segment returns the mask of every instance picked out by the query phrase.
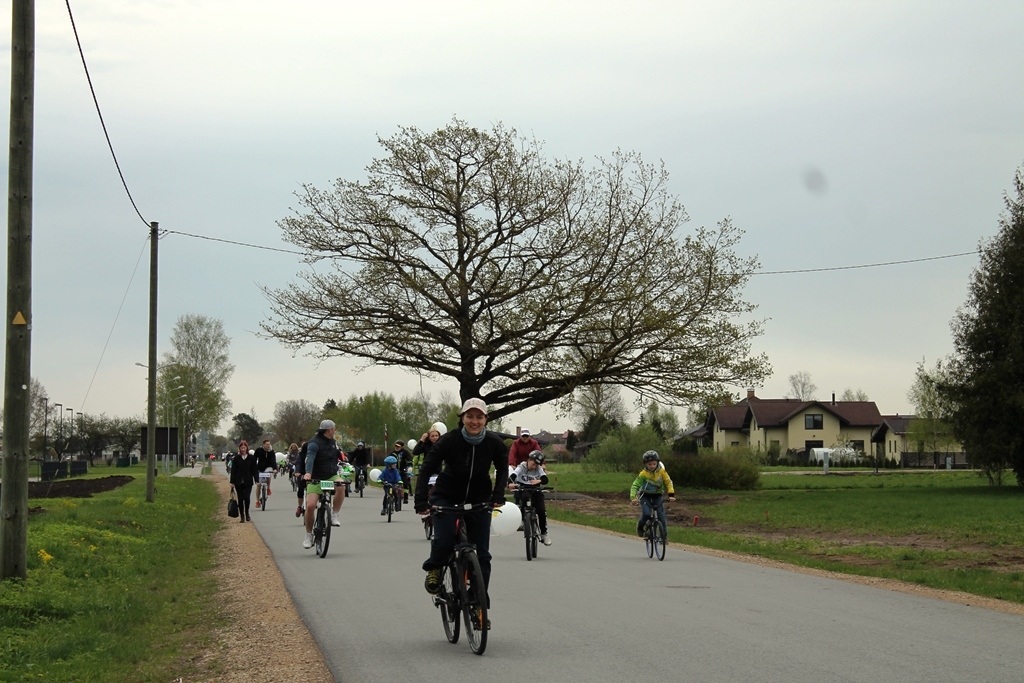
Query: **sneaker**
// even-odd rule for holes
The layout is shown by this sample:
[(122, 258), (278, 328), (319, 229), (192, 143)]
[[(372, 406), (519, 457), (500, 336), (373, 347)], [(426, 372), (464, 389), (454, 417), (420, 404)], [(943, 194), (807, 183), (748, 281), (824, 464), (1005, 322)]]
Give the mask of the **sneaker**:
[(441, 569), (432, 569), (427, 572), (424, 585), (427, 592), (431, 594), (437, 594), (440, 590), (441, 587), (440, 582), (440, 577)]
[(386, 514), (386, 510), (384, 509), (382, 509), (380, 513), (381, 516), (385, 516)]
[(267, 491), (267, 495), (268, 497), (272, 495), (272, 491), (269, 485), (268, 484)]
[(642, 526), (638, 525), (636, 529), (638, 538), (639, 537), (643, 537), (644, 535), (644, 530)]
[(332, 510), (331, 515), (331, 525), (335, 527), (340, 527), (340, 520), (338, 512)]
[(258, 510), (261, 506), (261, 503), (259, 499), (257, 499), (255, 503), (255, 506)]
[(552, 544), (551, 540), (547, 534), (541, 534), (540, 539), (541, 543), (545, 545), (546, 546), (551, 546)]
[[(473, 619), (475, 628), (479, 630), (481, 629), (481, 612), (479, 608), (476, 608), (473, 610), (474, 614)], [(486, 626), (486, 630), (491, 630), (491, 623), (490, 619), (487, 619)]]
[(303, 542), (303, 548), (308, 549), (312, 548), (314, 542), (312, 533), (306, 533), (305, 538)]
[(304, 511), (303, 510), (302, 505), (298, 506), (295, 513), (295, 517), (301, 517)]
[(245, 521), (250, 522), (251, 522), (251, 518), (249, 514), (247, 512), (245, 516)]

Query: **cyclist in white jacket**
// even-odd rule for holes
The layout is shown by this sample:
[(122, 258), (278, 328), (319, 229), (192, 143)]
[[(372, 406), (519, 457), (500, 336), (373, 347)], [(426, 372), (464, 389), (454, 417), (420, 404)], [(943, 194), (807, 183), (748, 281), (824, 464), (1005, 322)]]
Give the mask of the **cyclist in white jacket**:
[[(518, 487), (523, 485), (539, 487), (548, 483), (548, 477), (543, 467), (545, 456), (540, 450), (533, 450), (528, 455), (527, 460), (517, 466), (510, 476), (510, 482)], [(527, 496), (532, 498), (533, 507), (537, 512), (541, 535), (540, 539), (543, 544), (549, 547), (552, 543), (548, 535), (546, 510), (543, 492), (539, 489), (520, 488), (519, 504), (522, 505)]]

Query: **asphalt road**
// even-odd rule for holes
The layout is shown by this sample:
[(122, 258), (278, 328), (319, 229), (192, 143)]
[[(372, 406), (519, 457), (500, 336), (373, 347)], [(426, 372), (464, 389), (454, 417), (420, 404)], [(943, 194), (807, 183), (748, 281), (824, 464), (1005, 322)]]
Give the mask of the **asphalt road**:
[(479, 682), (524, 680), (539, 681), (783, 681), (795, 683), (829, 681), (1019, 682), (1024, 679), (1024, 617), (688, 552), (671, 546), (663, 563), (647, 558), (641, 540), (551, 524), (552, 547), (541, 547), (538, 560), (526, 562), (521, 535), (492, 538), (491, 630), (485, 655), (472, 655), (464, 636), (456, 646), (446, 642), (438, 612), (424, 590), (420, 564), (429, 552), (420, 521), (409, 506), (389, 524), (380, 515), (380, 493), (346, 500), (326, 559), (302, 548), (303, 528), (294, 516), (295, 496), (285, 481), (278, 479), (267, 511), (253, 511), (255, 526), (272, 552), (298, 610), (317, 639), (336, 680), (346, 683), (413, 681)]

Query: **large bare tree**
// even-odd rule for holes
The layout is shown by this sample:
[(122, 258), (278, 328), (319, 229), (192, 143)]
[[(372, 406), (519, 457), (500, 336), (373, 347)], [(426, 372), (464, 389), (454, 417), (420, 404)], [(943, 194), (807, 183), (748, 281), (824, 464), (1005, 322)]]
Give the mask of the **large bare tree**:
[(635, 390), (668, 405), (683, 405), (726, 384), (755, 385), (770, 371), (765, 356), (751, 356), (750, 345), (761, 329), (758, 320), (745, 320), (754, 307), (742, 299), (742, 289), (758, 263), (735, 252), (741, 232), (726, 219), (715, 228), (681, 232), (687, 217), (683, 206), (669, 193), (667, 172), (632, 153), (617, 152), (588, 169), (580, 162), (545, 160), (539, 143), (499, 124), (484, 132), (458, 120), (429, 134), (410, 126), (379, 142), (385, 153), (368, 166), (366, 181), (337, 180), (327, 191), (306, 184), (298, 195), (300, 208), (279, 223), (286, 240), (307, 251), (310, 268), (300, 274), (301, 284), (267, 292), (274, 314), (263, 330), (287, 345), (321, 357), (340, 355), (458, 381), (460, 398), (479, 395), (495, 407), (494, 418), (564, 397), (588, 385), (613, 384)]

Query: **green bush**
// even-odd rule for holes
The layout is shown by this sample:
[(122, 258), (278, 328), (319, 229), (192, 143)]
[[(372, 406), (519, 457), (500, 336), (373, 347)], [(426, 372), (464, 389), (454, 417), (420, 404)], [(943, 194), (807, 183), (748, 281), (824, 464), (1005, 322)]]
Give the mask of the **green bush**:
[(587, 472), (638, 472), (642, 467), (642, 454), (648, 450), (656, 450), (663, 458), (669, 451), (668, 445), (650, 425), (644, 424), (635, 427), (624, 425), (607, 434), (592, 448), (583, 461), (583, 469)]
[(674, 456), (664, 459), (665, 466), (676, 487), (723, 490), (754, 490), (760, 487), (760, 471), (758, 466), (748, 455), (728, 453), (694, 455), (692, 456)]

